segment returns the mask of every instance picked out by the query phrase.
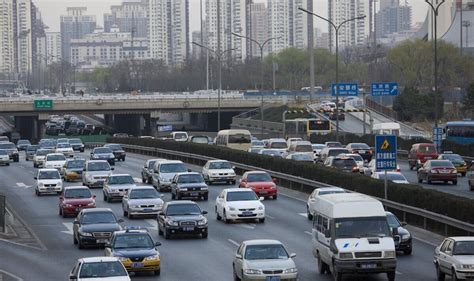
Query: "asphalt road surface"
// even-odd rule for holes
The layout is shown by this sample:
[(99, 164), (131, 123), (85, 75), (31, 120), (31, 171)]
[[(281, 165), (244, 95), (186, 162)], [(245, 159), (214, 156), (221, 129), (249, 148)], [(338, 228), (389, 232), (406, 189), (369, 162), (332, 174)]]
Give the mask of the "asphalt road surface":
[[(295, 260), (300, 276), (300, 280), (333, 280), (329, 275), (318, 275), (316, 268), (316, 261), (311, 252), (311, 223), (305, 218), (305, 201), (279, 193), (278, 200), (264, 200), (267, 218), (265, 224), (251, 223), (243, 223), (225, 224), (215, 219), (214, 206), (215, 199), (220, 191), (230, 186), (212, 185), (210, 189), (209, 201), (197, 201), (202, 209), (209, 211), (209, 239), (191, 238), (181, 238), (166, 240), (158, 236), (156, 221), (152, 219), (125, 219), (123, 224), (147, 227), (155, 240), (161, 242), (162, 273), (160, 277), (144, 274), (132, 277), (133, 280), (208, 281), (232, 280), (232, 260), (238, 245), (244, 240), (260, 238), (278, 239), (285, 244), (289, 252), (297, 254)], [(78, 258), (103, 255), (103, 249), (92, 249), (80, 250), (73, 244), (72, 229), (73, 218), (64, 219), (58, 215), (58, 196), (35, 197), (33, 176), (35, 171), (32, 162), (25, 162), (23, 154), (20, 162), (0, 167), (0, 192), (6, 193), (8, 202), (34, 232), (43, 246), (41, 250), (0, 241), (0, 276), (4, 271), (7, 280), (15, 280), (14, 275), (25, 280), (45, 281), (58, 280), (68, 280), (69, 272)], [(398, 255), (397, 280), (407, 281), (436, 280), (434, 268), (432, 262), (434, 246), (415, 239), (413, 256)], [(128, 154), (126, 162), (116, 162), (115, 173), (128, 173), (139, 180), (141, 167), (147, 156)], [(93, 189), (93, 193), (97, 195), (97, 207), (110, 207), (119, 218), (123, 218), (120, 203), (107, 203), (103, 201), (101, 189)], [(386, 276), (381, 274), (373, 276), (346, 276), (343, 280), (386, 280)], [(164, 201), (170, 200), (170, 195), (166, 192)], [(77, 182), (65, 185), (81, 185)]]

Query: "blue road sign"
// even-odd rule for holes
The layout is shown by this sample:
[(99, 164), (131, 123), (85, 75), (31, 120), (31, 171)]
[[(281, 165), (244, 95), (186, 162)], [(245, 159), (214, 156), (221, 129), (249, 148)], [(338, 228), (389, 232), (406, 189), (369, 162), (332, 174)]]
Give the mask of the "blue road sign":
[(371, 95), (374, 96), (393, 96), (398, 95), (398, 83), (391, 82), (389, 83), (372, 83), (371, 88)]
[(393, 135), (377, 135), (375, 138), (375, 144), (376, 170), (397, 170), (397, 137)]
[(437, 127), (433, 127), (433, 141), (436, 145), (439, 152), (441, 149), (442, 140), (443, 132), (443, 128)]
[(332, 96), (336, 96), (336, 87), (337, 89), (339, 96), (357, 96), (359, 91), (358, 84), (356, 83), (340, 83), (336, 86), (336, 84), (332, 84)]
[(161, 132), (169, 132), (173, 131), (173, 126), (171, 125), (160, 125), (162, 126), (158, 126), (158, 131)]

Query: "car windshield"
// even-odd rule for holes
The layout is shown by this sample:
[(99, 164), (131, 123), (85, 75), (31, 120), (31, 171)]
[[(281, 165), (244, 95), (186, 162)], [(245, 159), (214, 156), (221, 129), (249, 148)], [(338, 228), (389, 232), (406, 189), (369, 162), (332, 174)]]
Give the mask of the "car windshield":
[(370, 148), (367, 144), (363, 143), (354, 143), (350, 145), (351, 149), (370, 149)]
[(270, 148), (277, 149), (286, 149), (287, 147), (287, 143), (285, 142), (273, 142), (270, 144)]
[(65, 190), (65, 194), (64, 197), (67, 198), (88, 198), (92, 197), (91, 191), (89, 189), (85, 188), (79, 188), (81, 189), (74, 188), (76, 189), (69, 189)]
[(253, 153), (258, 153), (263, 149), (261, 148), (256, 148), (252, 147), (251, 149), (250, 147), (250, 152)]
[(364, 161), (362, 157), (361, 156), (357, 154), (358, 155), (353, 155), (347, 156), (351, 158), (352, 158), (356, 161), (359, 162)]
[(20, 140), (16, 143), (19, 145), (26, 145), (30, 144), (29, 140)]
[(0, 149), (5, 149), (9, 150), (16, 149), (16, 148), (15, 144), (11, 143), (0, 143)]
[(114, 185), (114, 184), (118, 185), (127, 184), (133, 184), (135, 183), (132, 177), (128, 175), (124, 176), (112, 176), (108, 178), (108, 184)]
[(390, 233), (388, 223), (386, 217), (360, 217), (358, 218), (345, 218), (335, 219), (334, 223), (335, 229), (335, 238), (350, 238), (373, 237), (389, 237)]
[(185, 139), (187, 138), (187, 134), (185, 133), (175, 133), (174, 135), (174, 139)]
[(432, 167), (439, 167), (454, 168), (453, 164), (448, 160), (441, 160), (437, 161), (433, 160), (434, 161), (430, 161), (431, 168)]
[(251, 201), (258, 200), (258, 198), (254, 191), (242, 191), (240, 192), (228, 192), (226, 198), (226, 199), (228, 202), (235, 201)]
[(314, 160), (312, 156), (308, 154), (294, 154), (293, 156), (292, 154), (292, 159), (298, 161), (312, 161)]
[(115, 262), (101, 262), (83, 263), (81, 269), (79, 276), (81, 278), (100, 278), (107, 277), (124, 276), (128, 276), (128, 274), (121, 263), (121, 262), (117, 261)]
[[(405, 181), (407, 180), (402, 174), (396, 173), (387, 173), (387, 180), (392, 181)], [(384, 180), (385, 178), (385, 173), (378, 173), (378, 178)]]
[(43, 150), (39, 149), (41, 150), (37, 150), (36, 155), (41, 156), (45, 156), (50, 153), (55, 152), (51, 150)]
[(247, 143), (251, 143), (251, 137), (250, 135), (242, 134), (233, 134), (228, 136), (228, 143), (235, 143), (240, 144)]
[(209, 169), (232, 169), (232, 167), (231, 163), (224, 161), (220, 162), (211, 162), (209, 166)]
[(342, 147), (342, 144), (339, 142), (327, 142), (325, 146), (330, 148), (335, 147)]
[(281, 156), (280, 152), (275, 150), (269, 149), (263, 149), (265, 150), (261, 150), (260, 153), (264, 155), (277, 156)]
[(296, 145), (295, 151), (298, 152), (313, 152), (313, 150), (312, 146), (308, 144), (309, 145)]
[(37, 151), (39, 147), (38, 145), (31, 145), (27, 147), (27, 151), (29, 152), (32, 151)]
[(249, 260), (259, 260), (280, 259), (287, 259), (289, 258), (288, 254), (286, 250), (282, 245), (278, 244), (270, 244), (266, 245), (250, 245), (246, 247), (244, 259)]
[(108, 148), (115, 151), (116, 150), (122, 150), (122, 147), (118, 144), (110, 144), (106, 146), (108, 147), (106, 148)]
[(59, 143), (57, 146), (57, 148), (71, 148), (71, 145), (68, 143)]
[(436, 153), (436, 149), (435, 146), (431, 145), (425, 145), (423, 146), (419, 146), (419, 148), (418, 153), (421, 154), (432, 154)]
[(132, 190), (130, 193), (129, 198), (132, 199), (148, 199), (159, 198), (160, 196), (160, 194), (153, 188), (141, 189)]
[(87, 213), (83, 214), (81, 223), (84, 224), (100, 224), (104, 223), (106, 224), (111, 223), (115, 223), (117, 222), (115, 217), (113, 213), (111, 212), (89, 212), (91, 213)]
[(253, 173), (247, 175), (247, 181), (250, 182), (271, 182), (272, 180), (272, 179), (269, 174), (265, 173)]
[(72, 161), (68, 161), (66, 165), (67, 168), (83, 168), (85, 161), (83, 160), (70, 160)]
[(320, 150), (326, 147), (325, 145), (321, 144), (313, 144), (312, 146), (314, 150), (316, 149)]
[(458, 162), (462, 162), (464, 161), (462, 157), (460, 155), (456, 154), (445, 154), (443, 157), (448, 160)]
[(345, 191), (343, 190), (327, 190), (325, 191), (321, 191), (317, 194), (320, 195), (327, 195), (332, 194), (345, 193)]
[(40, 171), (38, 177), (38, 179), (60, 179), (60, 175), (58, 171)]
[(115, 249), (140, 248), (147, 249), (151, 249), (155, 247), (153, 241), (149, 235), (145, 233), (141, 233), (139, 234), (128, 234), (116, 235), (114, 240), (113, 247)]
[(387, 220), (390, 227), (391, 228), (397, 228), (401, 226), (398, 220), (395, 216), (396, 215), (391, 214), (387, 214)]
[(474, 241), (459, 241), (454, 243), (453, 255), (474, 255)]
[(148, 161), (148, 163), (147, 168), (150, 169), (154, 167), (156, 162), (156, 160), (150, 160), (152, 161)]
[(46, 161), (64, 161), (66, 160), (65, 156), (61, 154), (62, 155), (58, 154), (53, 154), (55, 155), (47, 155), (46, 157)]
[(188, 215), (197, 215), (201, 214), (201, 210), (197, 204), (176, 204), (172, 205), (168, 205), (166, 213), (167, 216)]
[(352, 169), (356, 164), (355, 160), (351, 158), (347, 159), (334, 159), (332, 166), (336, 168), (340, 168), (345, 169), (350, 168)]
[(251, 140), (251, 145), (254, 146), (262, 146), (260, 147), (264, 146), (264, 142), (259, 140), (253, 140), (252, 142)]
[(0, 155), (8, 155), (8, 151), (4, 150), (0, 150)]
[(112, 153), (112, 150), (109, 148), (104, 147), (102, 148), (98, 148), (94, 149), (93, 153), (98, 154), (108, 154)]
[(79, 139), (70, 139), (69, 142), (71, 144), (82, 144), (82, 141)]
[(199, 174), (185, 174), (179, 176), (177, 182), (180, 183), (184, 184), (193, 183), (200, 183), (204, 182), (204, 181), (203, 177)]
[(328, 152), (328, 157), (333, 156), (338, 156), (340, 154), (349, 154), (349, 151), (346, 149), (330, 149)]
[(184, 164), (182, 163), (171, 163), (167, 164), (164, 164), (160, 165), (160, 172), (163, 173), (177, 173), (186, 172), (187, 170)]
[(193, 143), (195, 143), (208, 144), (209, 143), (209, 139), (206, 137), (193, 137), (192, 140)]
[(88, 163), (87, 168), (88, 171), (110, 171), (110, 165), (106, 162), (91, 162), (93, 163)]

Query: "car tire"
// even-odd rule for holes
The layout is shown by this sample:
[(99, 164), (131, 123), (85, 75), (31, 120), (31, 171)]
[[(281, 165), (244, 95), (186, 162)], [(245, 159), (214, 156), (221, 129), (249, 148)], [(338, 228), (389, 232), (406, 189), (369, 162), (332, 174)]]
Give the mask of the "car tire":
[(124, 208), (123, 210), (123, 215), (124, 217), (128, 217), (128, 213)]
[(418, 183), (423, 183), (423, 180), (420, 178), (418, 178)]
[(172, 191), (171, 193), (171, 199), (174, 200), (175, 200), (175, 195)]
[(159, 236), (163, 236), (163, 232), (159, 226), (158, 224), (158, 234)]
[(241, 280), (237, 275), (234, 268), (233, 269), (233, 280), (236, 281), (241, 281)]
[(446, 276), (444, 272), (441, 271), (438, 264), (436, 264), (436, 269), (437, 281), (445, 281)]
[(231, 181), (231, 185), (235, 185), (236, 183), (235, 179), (234, 181)]
[(39, 189), (35, 189), (35, 192), (36, 196), (40, 197), (41, 195), (41, 193), (37, 190)]
[(452, 180), (453, 185), (457, 185), (457, 180), (453, 181)]
[(308, 206), (307, 209), (307, 219), (311, 221), (313, 220), (313, 216), (310, 212)]
[(33, 165), (34, 168), (38, 168), (37, 164), (35, 162)]
[(432, 182), (428, 177), (427, 182), (428, 184), (432, 184)]
[(63, 217), (64, 217), (63, 214), (62, 208), (60, 206), (59, 209), (59, 215)]
[(73, 244), (76, 245), (78, 244), (78, 240), (77, 240), (75, 235), (73, 233)]
[(165, 229), (164, 231), (163, 229), (163, 235), (164, 239), (169, 240), (167, 239), (171, 239), (171, 236), (169, 232)]
[(207, 239), (208, 237), (208, 233), (206, 230), (206, 232), (201, 234), (202, 239)]
[(10, 166), (10, 163), (6, 163), (6, 166)]
[(411, 255), (412, 253), (412, 248), (408, 249), (403, 251), (405, 255)]
[(396, 273), (395, 271), (389, 271), (391, 272), (387, 272), (387, 277), (388, 281), (395, 281)]
[(327, 273), (329, 270), (328, 265), (322, 261), (321, 257), (320, 256), (318, 252), (317, 257), (317, 262), (319, 274), (323, 275)]
[(222, 218), (223, 222), (227, 224), (231, 222), (227, 219), (225, 209), (223, 212), (223, 217)]
[(84, 245), (82, 243), (80, 239), (78, 239), (78, 244), (77, 242), (78, 249), (84, 249)]
[(181, 200), (181, 197), (179, 193), (176, 193), (175, 198), (176, 196), (176, 200)]
[(142, 177), (142, 183), (146, 183), (146, 179)]
[(103, 199), (104, 203), (106, 201), (108, 201), (108, 199), (104, 191), (103, 193)]
[(262, 218), (258, 219), (259, 223), (264, 223), (265, 222), (265, 218)]
[(465, 177), (466, 176), (466, 172), (460, 174), (462, 175), (460, 176)]
[(342, 273), (337, 271), (335, 267), (334, 260), (333, 263), (331, 271), (334, 281), (342, 281)]
[(219, 214), (216, 206), (215, 210), (216, 216), (216, 220), (220, 221), (222, 218)]
[(125, 157), (124, 158), (123, 156), (122, 161), (125, 162)]
[(150, 176), (147, 181), (148, 184), (153, 184), (153, 180)]
[(277, 200), (278, 196), (277, 194), (273, 195), (272, 198), (273, 200)]
[(132, 213), (127, 213), (127, 218), (130, 220), (134, 219), (132, 218), (134, 217), (130, 214)]
[(160, 276), (161, 272), (161, 268), (159, 269), (155, 271), (154, 272), (155, 277), (156, 276)]
[(208, 201), (208, 195), (204, 195), (203, 198), (204, 201)]

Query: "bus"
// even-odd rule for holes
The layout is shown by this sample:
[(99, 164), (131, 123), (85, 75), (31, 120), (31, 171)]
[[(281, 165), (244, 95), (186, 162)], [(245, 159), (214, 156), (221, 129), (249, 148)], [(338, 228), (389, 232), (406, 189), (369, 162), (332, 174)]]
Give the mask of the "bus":
[(466, 120), (464, 121), (460, 121), (446, 122), (446, 126), (444, 131), (446, 136), (446, 140), (452, 142), (463, 145), (468, 144), (474, 143), (474, 120)]
[(331, 123), (329, 120), (315, 119), (308, 119), (307, 122), (307, 127), (306, 129), (308, 137), (312, 134), (329, 134), (331, 131)]
[(387, 122), (385, 123), (380, 123), (374, 124), (372, 129), (372, 133), (376, 135), (392, 135), (399, 136), (400, 134), (400, 124), (395, 122)]
[(252, 137), (250, 131), (246, 130), (234, 129), (224, 130), (219, 131), (215, 141), (216, 145), (220, 146), (224, 146), (233, 149), (247, 151), (251, 147), (251, 143)]

